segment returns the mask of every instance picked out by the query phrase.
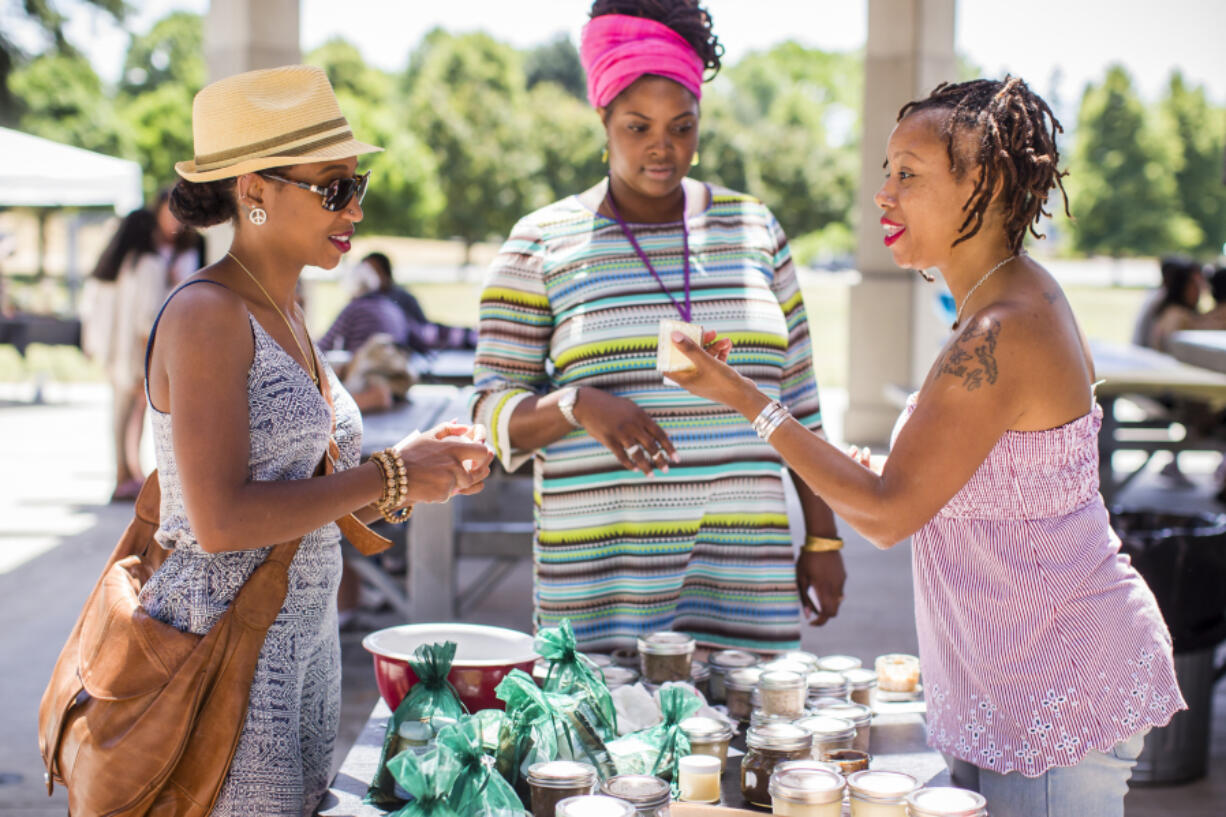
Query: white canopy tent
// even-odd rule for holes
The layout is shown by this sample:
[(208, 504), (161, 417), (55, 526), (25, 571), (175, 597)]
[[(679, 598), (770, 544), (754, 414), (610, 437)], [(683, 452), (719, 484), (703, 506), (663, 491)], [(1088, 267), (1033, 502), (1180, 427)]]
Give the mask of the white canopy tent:
[(141, 206), (143, 201), (141, 169), (136, 162), (111, 157), (5, 128), (0, 128), (0, 207), (77, 207), (110, 206), (119, 214), (125, 214)]

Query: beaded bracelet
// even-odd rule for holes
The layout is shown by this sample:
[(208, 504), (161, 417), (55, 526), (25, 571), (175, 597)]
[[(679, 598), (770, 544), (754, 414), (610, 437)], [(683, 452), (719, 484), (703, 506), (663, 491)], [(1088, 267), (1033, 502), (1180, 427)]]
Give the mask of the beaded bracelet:
[(394, 523), (403, 523), (411, 517), (412, 505), (400, 509), (408, 493), (407, 471), (402, 460), (392, 448), (372, 454), (371, 461), (376, 463), (384, 477), (384, 489), (375, 505), (385, 520)]

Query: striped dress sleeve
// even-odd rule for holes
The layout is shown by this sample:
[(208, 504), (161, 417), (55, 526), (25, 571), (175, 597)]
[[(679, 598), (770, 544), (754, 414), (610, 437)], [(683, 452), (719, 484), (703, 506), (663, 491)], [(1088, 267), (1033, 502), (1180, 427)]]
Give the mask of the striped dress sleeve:
[(551, 380), (546, 366), (554, 325), (554, 317), (546, 291), (544, 272), (545, 251), (539, 227), (525, 218), (516, 225), (491, 266), (480, 300), (479, 332), (474, 373), (475, 392), (469, 406), (473, 421), (487, 426), (491, 445), (506, 471), (515, 471), (532, 456), (533, 451), (516, 449), (509, 440), (509, 421), (516, 407), (529, 395), (547, 393)]
[(782, 309), (788, 330), (788, 339), (782, 375), (780, 400), (801, 424), (814, 431), (822, 429), (822, 421), (818, 387), (812, 364), (812, 349), (806, 310), (798, 284), (795, 267), (785, 233), (776, 218), (768, 210), (767, 221), (771, 233), (774, 273), (772, 281), (772, 290)]

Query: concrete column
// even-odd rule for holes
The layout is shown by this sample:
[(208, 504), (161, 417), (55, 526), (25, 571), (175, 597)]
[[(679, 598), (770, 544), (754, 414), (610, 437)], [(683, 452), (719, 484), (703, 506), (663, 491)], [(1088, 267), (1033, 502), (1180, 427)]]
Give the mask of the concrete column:
[(886, 394), (891, 387), (918, 388), (948, 330), (938, 318), (933, 303), (941, 283), (927, 285), (914, 271), (897, 269), (883, 243), (879, 211), (872, 198), (882, 184), (886, 145), (900, 107), (910, 100), (927, 95), (939, 82), (955, 79), (954, 29), (956, 0), (868, 0), (869, 23), (866, 51), (856, 262), (863, 279), (850, 293), (849, 352), (849, 407), (845, 419), (844, 437), (850, 442), (877, 443), (887, 440), (900, 406)]

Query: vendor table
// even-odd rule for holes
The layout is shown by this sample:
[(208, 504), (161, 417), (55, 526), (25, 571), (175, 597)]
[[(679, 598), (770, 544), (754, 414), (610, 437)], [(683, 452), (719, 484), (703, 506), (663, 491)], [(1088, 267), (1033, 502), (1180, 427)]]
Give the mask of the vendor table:
[(1184, 363), (1212, 370), (1221, 373), (1226, 373), (1226, 330), (1188, 330), (1174, 333), (1168, 342), (1171, 356)]
[[(879, 704), (871, 728), (870, 749), (872, 756), (871, 768), (907, 772), (925, 785), (950, 785), (948, 770), (941, 755), (926, 746), (925, 727), (921, 704)], [(361, 734), (345, 758), (328, 792), (320, 804), (317, 814), (323, 817), (381, 817), (385, 812), (361, 802), (375, 773), (390, 712), (385, 702), (380, 698)], [(729, 758), (722, 786), (722, 804), (738, 808), (745, 807), (739, 788), (740, 756)], [(743, 747), (743, 733), (734, 744)]]

